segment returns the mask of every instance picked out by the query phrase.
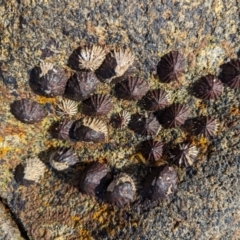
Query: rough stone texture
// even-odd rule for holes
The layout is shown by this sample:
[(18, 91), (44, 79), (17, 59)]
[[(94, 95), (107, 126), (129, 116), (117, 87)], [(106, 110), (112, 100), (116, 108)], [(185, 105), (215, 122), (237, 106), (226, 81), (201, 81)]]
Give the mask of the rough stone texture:
[[(120, 1), (116, 0), (95, 1), (43, 0), (11, 0), (7, 1), (1, 0), (0, 5), (0, 67), (0, 148), (0, 195), (7, 203), (22, 224), (30, 239), (193, 239), (240, 239), (240, 205), (239, 201), (240, 191), (240, 149), (239, 137), (240, 133), (240, 90), (232, 90), (225, 86), (223, 94), (216, 100), (207, 102), (194, 98), (189, 92), (189, 86), (200, 77), (209, 73), (218, 75), (221, 64), (232, 58), (236, 58), (239, 51), (240, 36), (238, 32), (240, 27), (239, 19), (240, 3), (233, 0), (191, 1), (145, 0)], [(135, 136), (130, 130), (120, 132), (110, 127), (109, 142), (102, 144), (91, 144), (73, 143), (52, 139), (47, 131), (50, 125), (58, 118), (54, 111), (57, 102), (57, 98), (47, 98), (38, 96), (31, 92), (29, 85), (29, 74), (31, 69), (45, 59), (71, 72), (67, 65), (68, 58), (75, 48), (86, 43), (97, 43), (112, 46), (119, 45), (129, 47), (136, 56), (135, 70), (149, 82), (151, 88), (161, 87), (171, 95), (171, 103), (175, 101), (188, 104), (190, 108), (190, 118), (206, 113), (221, 121), (219, 134), (211, 140), (192, 137), (180, 129), (162, 130), (156, 139), (167, 143), (171, 141), (178, 143), (188, 138), (202, 151), (196, 166), (197, 173), (191, 177), (191, 173), (178, 169), (180, 182), (177, 194), (166, 202), (142, 206), (138, 201), (121, 210), (82, 194), (75, 188), (78, 171), (84, 166), (79, 164), (74, 171), (66, 174), (57, 173), (49, 167), (49, 147), (74, 145), (83, 162), (88, 162), (92, 159), (106, 159), (110, 165), (127, 172), (138, 179), (139, 185), (149, 169), (137, 158), (131, 158), (138, 143), (146, 139)], [(153, 77), (156, 66), (161, 56), (174, 49), (178, 50), (188, 59), (185, 73), (178, 84), (163, 84)], [(45, 105), (49, 116), (39, 124), (27, 125), (17, 121), (9, 111), (9, 103), (23, 97), (28, 97)], [(16, 185), (13, 175), (14, 168), (26, 159), (37, 155), (45, 162), (48, 168), (44, 178), (38, 184), (28, 187)], [(124, 101), (117, 105), (117, 100), (113, 96), (114, 108), (108, 117), (114, 112), (125, 109), (134, 113), (138, 110), (137, 105)], [(98, 89), (99, 93), (109, 93), (113, 86), (103, 83)], [(4, 234), (0, 233), (1, 239), (5, 239)]]
[(0, 203), (0, 236), (2, 240), (9, 239), (19, 240), (23, 240), (24, 238), (22, 237), (17, 225), (16, 224), (12, 219), (12, 217), (9, 211), (10, 210), (7, 210), (3, 203)]

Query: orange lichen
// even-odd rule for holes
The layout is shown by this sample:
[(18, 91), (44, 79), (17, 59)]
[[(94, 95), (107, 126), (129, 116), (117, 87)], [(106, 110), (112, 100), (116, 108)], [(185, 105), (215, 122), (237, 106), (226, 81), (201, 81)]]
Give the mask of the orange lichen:
[(81, 240), (93, 240), (93, 238), (89, 233), (88, 231), (84, 229), (81, 229), (78, 231), (79, 237), (78, 239)]
[(0, 158), (2, 158), (6, 156), (8, 152), (13, 148), (10, 147), (2, 147), (4, 148), (0, 148)]
[(98, 220), (100, 216), (101, 216), (104, 211), (106, 211), (107, 207), (106, 205), (103, 205), (103, 208), (100, 208), (98, 212), (97, 210), (93, 215), (93, 220)]
[(71, 216), (72, 221), (76, 221), (74, 222), (80, 221), (81, 218), (78, 216)]
[(239, 108), (235, 107), (233, 107), (229, 109), (229, 114), (232, 115), (239, 115)]
[(26, 131), (24, 130), (23, 129), (21, 126), (11, 125), (13, 124), (8, 124), (7, 126), (1, 125), (0, 129), (1, 127), (1, 129), (0, 133), (4, 135), (19, 135), (21, 138), (21, 136), (25, 136), (26, 135)]
[(196, 108), (200, 109), (199, 110), (200, 115), (205, 115), (207, 111), (207, 107), (205, 103), (199, 100), (197, 100), (196, 104)]
[(60, 145), (59, 144), (60, 142), (56, 139), (52, 139), (50, 140), (46, 140), (45, 139), (44, 144), (46, 148), (51, 148), (52, 147), (54, 148)]
[(51, 103), (52, 104), (56, 104), (57, 100), (56, 98), (52, 98), (40, 96), (37, 96), (36, 98), (37, 102), (39, 102), (41, 104)]
[(194, 142), (197, 148), (199, 148), (203, 153), (207, 151), (205, 150), (207, 150), (209, 145), (209, 141), (206, 137), (202, 136), (200, 137), (199, 137), (198, 141), (196, 141)]
[(106, 229), (108, 233), (109, 236), (112, 237), (116, 234), (116, 229), (114, 228), (115, 229), (109, 228), (107, 229)]
[(97, 221), (99, 223), (104, 225), (102, 226), (108, 226), (108, 224), (111, 218), (110, 216), (113, 215), (113, 211), (110, 211), (107, 204), (105, 204), (101, 206), (100, 209), (93, 214), (93, 220)]

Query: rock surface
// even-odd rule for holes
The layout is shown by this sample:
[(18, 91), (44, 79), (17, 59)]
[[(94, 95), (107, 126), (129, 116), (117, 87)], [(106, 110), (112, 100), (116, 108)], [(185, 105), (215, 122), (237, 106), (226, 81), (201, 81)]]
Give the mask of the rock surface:
[[(0, 197), (6, 201), (11, 211), (21, 223), (29, 239), (149, 239), (240, 239), (240, 170), (240, 89), (233, 90), (225, 86), (223, 93), (217, 100), (205, 101), (194, 98), (189, 92), (189, 88), (199, 77), (209, 74), (219, 74), (219, 66), (232, 58), (239, 57), (240, 2), (231, 0), (193, 1), (146, 0), (120, 1), (116, 0), (84, 1), (57, 0), (47, 1), (43, 0), (7, 1), (0, 0), (0, 30), (1, 34), (0, 59)], [(136, 158), (130, 158), (136, 151), (135, 146), (147, 138), (136, 136), (129, 130), (120, 131), (110, 128), (109, 141), (103, 144), (87, 144), (58, 141), (49, 135), (48, 130), (52, 123), (59, 119), (54, 110), (58, 99), (41, 97), (32, 93), (29, 84), (30, 71), (43, 60), (53, 63), (66, 69), (69, 75), (73, 72), (67, 66), (68, 58), (76, 48), (89, 43), (96, 43), (109, 46), (128, 46), (136, 56), (135, 71), (150, 83), (150, 88), (161, 87), (170, 94), (171, 103), (175, 101), (188, 104), (191, 118), (202, 114), (210, 115), (220, 121), (219, 133), (211, 139), (197, 138), (190, 139), (202, 151), (193, 172), (178, 169), (180, 184), (176, 195), (167, 201), (153, 204), (140, 204), (138, 200), (121, 210), (80, 193), (76, 187), (78, 175), (84, 164), (94, 159), (106, 159), (110, 166), (129, 173), (135, 177), (140, 185), (149, 168)], [(160, 57), (172, 50), (178, 49), (187, 59), (185, 73), (178, 84), (162, 84), (153, 76)], [(40, 123), (31, 125), (24, 124), (16, 120), (9, 110), (10, 103), (25, 96), (45, 105), (49, 116)], [(16, 166), (30, 157), (39, 156), (48, 168), (43, 179), (39, 183), (26, 187), (16, 183), (13, 172)], [(53, 147), (74, 145), (83, 163), (74, 168), (72, 172), (58, 173), (49, 167), (49, 149)], [(163, 129), (156, 138), (166, 143), (172, 142), (178, 143), (189, 137), (185, 132), (178, 128), (169, 130)], [(115, 111), (126, 110), (132, 113), (138, 112), (138, 106), (127, 101), (119, 103), (114, 96)], [(22, 239), (15, 227), (7, 233), (0, 231), (0, 239)], [(109, 93), (113, 86), (103, 83), (96, 92)], [(1, 222), (3, 217), (8, 225), (9, 216), (1, 215)]]
[(6, 239), (23, 240), (24, 238), (20, 236), (22, 235), (21, 234), (19, 230), (18, 227), (12, 218), (12, 217), (8, 209), (7, 210), (5, 206), (1, 201), (0, 206), (0, 238), (2, 239)]

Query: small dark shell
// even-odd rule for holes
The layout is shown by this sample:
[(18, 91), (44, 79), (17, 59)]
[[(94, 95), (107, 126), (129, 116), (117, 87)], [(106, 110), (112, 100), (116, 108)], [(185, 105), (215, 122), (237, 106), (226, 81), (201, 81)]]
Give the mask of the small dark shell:
[(125, 80), (116, 84), (115, 86), (115, 90), (117, 97), (128, 100), (138, 100), (142, 98), (147, 92), (148, 90), (148, 86), (147, 82), (139, 78), (131, 77), (130, 77)]
[(89, 45), (79, 47), (73, 51), (69, 58), (68, 63), (69, 66), (73, 69), (77, 71), (84, 70), (89, 70), (93, 72), (94, 71), (100, 66), (105, 58), (106, 55), (104, 47), (97, 45), (87, 44)]
[(32, 70), (30, 80), (30, 86), (35, 93), (49, 97), (62, 96), (64, 93), (68, 78), (64, 70), (47, 63), (42, 63), (44, 64), (40, 64), (40, 67), (36, 67)]
[(109, 168), (105, 164), (97, 162), (93, 162), (87, 166), (83, 171), (80, 177), (79, 187), (80, 191), (86, 194), (93, 196), (97, 196), (102, 192), (103, 186), (106, 180), (107, 176), (107, 175), (109, 172)]
[(223, 84), (213, 75), (208, 75), (200, 78), (193, 86), (193, 92), (196, 97), (205, 100), (214, 99), (221, 95), (223, 90)]
[(49, 161), (51, 166), (55, 169), (59, 171), (62, 171), (67, 169), (71, 166), (75, 165), (78, 161), (78, 157), (77, 156), (74, 152), (72, 148), (68, 148), (62, 147), (56, 150), (50, 155), (50, 159)]
[(108, 136), (108, 132), (107, 125), (103, 122), (100, 120), (88, 118), (84, 118), (84, 119), (79, 120), (74, 123), (71, 130), (70, 131), (70, 137), (77, 141), (91, 142), (96, 143), (102, 142), (106, 140)]
[(146, 162), (149, 163), (153, 163), (157, 161), (162, 157), (163, 149), (163, 144), (161, 142), (155, 141), (151, 139), (149, 140), (143, 141), (140, 146), (140, 152), (145, 159)]
[(136, 188), (133, 180), (129, 175), (125, 174), (118, 174), (114, 179), (109, 185), (107, 189), (105, 197), (107, 202), (108, 202), (119, 207), (122, 207), (127, 204), (133, 201), (134, 197), (136, 193)]
[(15, 169), (14, 173), (14, 177), (17, 182), (20, 183), (21, 183), (24, 177), (24, 168), (23, 164), (18, 164)]
[(113, 78), (117, 78), (122, 76), (127, 72), (129, 68), (134, 62), (134, 56), (129, 49), (124, 49), (126, 50), (119, 48), (121, 49), (116, 49), (106, 55), (106, 57), (102, 64), (95, 72), (99, 79), (103, 81), (111, 81)]
[(13, 115), (19, 120), (25, 123), (31, 123), (40, 122), (47, 114), (43, 107), (38, 103), (37, 102), (26, 99), (20, 99), (22, 100), (17, 100), (12, 103), (10, 107), (10, 110)]
[(235, 89), (240, 87), (240, 59), (234, 59), (230, 60), (231, 61), (221, 66), (222, 71), (220, 77), (221, 81), (227, 85), (231, 88)]
[(210, 117), (206, 116), (203, 116), (198, 118), (193, 122), (192, 129), (192, 133), (195, 135), (202, 135), (209, 138), (214, 135), (215, 135), (218, 129), (219, 123), (218, 125), (218, 121)]
[(145, 110), (150, 111), (156, 111), (161, 109), (165, 107), (169, 104), (169, 98), (168, 93), (161, 89), (155, 89), (147, 92), (146, 97), (145, 95), (141, 101), (141, 104), (144, 108)]
[(81, 72), (77, 72), (73, 75), (71, 77), (68, 81), (66, 87), (65, 94), (64, 96), (72, 100), (79, 101), (86, 99), (92, 93), (96, 91), (97, 86), (99, 82), (94, 73), (85, 71)]
[(128, 126), (132, 130), (136, 133), (140, 135), (146, 135), (144, 136), (150, 135), (154, 135), (158, 134), (158, 133), (161, 128), (159, 123), (154, 115), (152, 114), (151, 113), (149, 117), (139, 114), (140, 113), (137, 113), (133, 115), (132, 116)]
[(170, 156), (173, 162), (181, 167), (187, 167), (192, 166), (195, 161), (197, 156), (199, 152), (196, 146), (191, 145), (188, 143), (183, 143), (174, 147), (170, 152), (171, 156)]
[(184, 124), (188, 116), (188, 107), (185, 105), (183, 105), (178, 103), (174, 103), (168, 107), (164, 109), (160, 117), (159, 118), (159, 122), (166, 128), (171, 128), (178, 127)]
[(122, 129), (128, 126), (129, 120), (130, 122), (131, 117), (130, 113), (124, 110), (124, 111), (121, 112), (116, 114), (112, 115), (110, 122), (114, 128), (118, 128)]
[(107, 95), (101, 94), (97, 94), (93, 95), (89, 98), (83, 101), (82, 105), (83, 113), (90, 116), (96, 116), (105, 115), (111, 110), (113, 106), (111, 97)]
[(185, 67), (185, 61), (184, 57), (180, 52), (176, 51), (172, 51), (167, 54), (163, 56), (157, 66), (157, 73), (161, 82), (168, 83), (169, 83), (173, 81), (178, 81), (178, 78), (181, 77), (184, 71)]
[(105, 81), (112, 78), (116, 75), (115, 71), (116, 65), (117, 67), (117, 62), (114, 56), (113, 57), (111, 53), (108, 53), (105, 59), (101, 65), (95, 72), (97, 76), (101, 81)]
[(79, 57), (79, 65), (80, 69), (84, 69), (92, 71), (94, 71), (99, 68), (99, 67), (105, 59), (106, 55), (105, 49), (103, 47), (96, 45), (90, 45), (83, 48), (82, 48), (78, 57)]
[(176, 192), (178, 179), (177, 173), (173, 167), (166, 165), (165, 166), (159, 167), (154, 168), (151, 173), (146, 176), (144, 183), (144, 190), (146, 197), (150, 198), (153, 201), (161, 201), (169, 197), (170, 197)]
[(37, 157), (33, 157), (35, 158), (29, 158), (27, 159), (22, 163), (17, 166), (15, 170), (15, 177), (16, 181), (23, 185), (28, 186), (29, 186), (35, 183), (39, 182), (39, 180), (43, 177), (45, 170), (45, 164)]
[(55, 138), (63, 140), (69, 139), (69, 136), (70, 130), (73, 124), (73, 121), (65, 119), (63, 120), (61, 120), (61, 121), (54, 124), (53, 125), (50, 130), (50, 132), (53, 138)]
[(129, 68), (122, 76), (113, 78), (111, 81), (111, 83), (116, 84), (127, 79), (127, 78), (132, 76), (136, 74), (136, 70), (135, 72), (133, 68)]

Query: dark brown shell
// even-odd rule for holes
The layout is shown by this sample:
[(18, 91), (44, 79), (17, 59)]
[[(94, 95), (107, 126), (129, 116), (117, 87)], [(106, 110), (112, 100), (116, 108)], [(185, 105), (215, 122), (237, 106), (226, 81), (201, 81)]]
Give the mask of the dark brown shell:
[(162, 157), (163, 149), (163, 145), (162, 143), (158, 141), (155, 141), (152, 139), (144, 141), (140, 144), (140, 149), (139, 147), (140, 152), (144, 158), (147, 163), (153, 163), (157, 161)]
[(139, 78), (133, 77), (128, 77), (127, 79), (123, 81), (116, 84), (115, 86), (115, 90), (117, 97), (128, 100), (138, 100), (142, 98), (147, 92), (149, 87), (148, 86), (147, 82)]
[(77, 156), (74, 152), (72, 148), (68, 148), (62, 147), (57, 149), (50, 155), (50, 159), (49, 161), (52, 167), (57, 170), (60, 171), (67, 169), (71, 166), (75, 165), (78, 161), (78, 157)]
[(79, 47), (73, 51), (69, 58), (68, 63), (69, 66), (73, 69), (77, 71), (83, 70), (92, 71), (92, 72), (96, 70), (102, 63), (105, 58), (106, 54), (105, 52), (105, 48), (99, 45), (95, 45), (89, 44), (88, 45)]
[(68, 81), (66, 87), (65, 94), (64, 96), (72, 100), (79, 101), (83, 100), (90, 96), (90, 94), (96, 91), (97, 86), (99, 82), (94, 73), (85, 71), (81, 72), (77, 72), (73, 75), (71, 77)]
[(140, 135), (146, 135), (144, 136), (151, 135), (155, 135), (159, 132), (160, 128), (161, 128), (159, 123), (156, 118), (153, 114), (148, 115), (150, 116), (145, 116), (138, 113), (134, 114), (133, 114), (130, 121), (128, 127), (136, 133)]
[(129, 120), (130, 122), (131, 117), (130, 113), (124, 110), (124, 111), (112, 115), (110, 122), (114, 128), (118, 128), (122, 129), (128, 126)]
[(115, 70), (117, 63), (116, 59), (112, 56), (112, 53), (108, 53), (105, 59), (99, 68), (95, 71), (96, 75), (101, 81), (105, 81), (112, 78), (116, 75)]
[[(14, 172), (14, 176), (15, 180), (19, 183), (22, 183), (24, 176), (24, 167), (22, 163), (21, 163), (17, 165)], [(31, 181), (31, 183), (34, 183), (34, 181)]]
[(165, 107), (169, 104), (169, 98), (168, 93), (161, 89), (155, 89), (153, 90), (149, 90), (145, 96), (142, 99), (140, 103), (144, 108), (145, 110), (150, 111), (156, 111), (161, 109)]
[(240, 87), (240, 59), (231, 59), (230, 62), (226, 63), (221, 66), (222, 71), (220, 77), (221, 81), (227, 85), (231, 88), (235, 89)]
[(216, 76), (212, 75), (208, 75), (200, 78), (193, 86), (193, 92), (196, 97), (205, 100), (214, 99), (221, 95), (223, 91), (223, 84), (218, 80)]
[(80, 177), (79, 186), (80, 191), (86, 194), (93, 196), (97, 196), (101, 193), (103, 188), (103, 184), (105, 183), (107, 176), (107, 175), (109, 172), (109, 168), (105, 164), (97, 162), (93, 162), (87, 166), (83, 171)]
[(98, 45), (90, 45), (88, 46), (84, 46), (86, 47), (82, 48), (78, 56), (79, 60), (79, 65), (80, 69), (84, 69), (89, 70), (93, 72), (100, 67), (106, 56), (105, 48)]
[(177, 173), (173, 167), (166, 165), (165, 166), (159, 167), (155, 167), (146, 177), (144, 183), (144, 190), (145, 196), (153, 201), (161, 201), (169, 197), (170, 197), (176, 192), (177, 188), (178, 178)]
[(73, 121), (65, 119), (61, 120), (62, 121), (57, 122), (51, 127), (50, 132), (53, 138), (55, 138), (63, 140), (69, 139), (69, 136), (70, 130), (73, 124)]
[(42, 71), (42, 67), (36, 67), (32, 70), (29, 83), (32, 90), (37, 94), (43, 95), (47, 97), (51, 97), (60, 96), (64, 94), (64, 93), (68, 78), (64, 70), (59, 68), (55, 66), (51, 67), (46, 73)]
[(195, 119), (192, 125), (192, 129), (191, 129), (193, 134), (196, 135), (202, 135), (209, 138), (214, 135), (216, 134), (219, 125), (217, 120), (212, 118), (208, 116), (202, 116), (196, 119)]
[(171, 128), (178, 127), (184, 124), (186, 119), (187, 119), (189, 111), (188, 112), (188, 107), (185, 105), (184, 105), (177, 103), (173, 103), (173, 104), (163, 110), (162, 114), (159, 117), (159, 122), (166, 128)]
[(90, 142), (97, 143), (102, 142), (106, 140), (108, 136), (108, 132), (107, 125), (100, 120), (89, 118), (83, 118), (85, 119), (78, 120), (74, 123), (70, 131), (70, 137), (75, 140), (78, 141)]
[(82, 104), (82, 109), (84, 114), (91, 116), (96, 116), (105, 115), (111, 110), (113, 106), (111, 97), (107, 95), (103, 94), (94, 94), (89, 98), (83, 101)]
[(125, 174), (122, 173), (122, 174), (117, 175), (114, 179), (109, 185), (106, 192), (105, 197), (106, 201), (110, 203), (119, 207), (123, 207), (125, 205), (129, 203), (134, 199), (136, 192), (136, 190), (135, 185), (133, 180), (129, 175)]
[(134, 56), (131, 52), (130, 49), (124, 49), (118, 48), (120, 49), (115, 49), (111, 52), (107, 54), (105, 59), (102, 64), (95, 72), (99, 79), (103, 81), (107, 81), (109, 82), (114, 78), (118, 78), (122, 76), (127, 72), (129, 68), (134, 62)]
[(188, 167), (193, 165), (199, 152), (195, 145), (191, 145), (188, 143), (183, 143), (174, 147), (170, 152), (171, 156), (170, 156), (173, 162), (181, 167)]
[(163, 56), (157, 66), (157, 73), (160, 81), (165, 83), (169, 83), (173, 81), (178, 81), (178, 78), (181, 77), (184, 71), (185, 67), (185, 59), (183, 55), (180, 52), (176, 51), (172, 51), (167, 54)]
[(19, 120), (22, 122), (27, 123), (31, 123), (40, 122), (47, 114), (43, 107), (43, 106), (38, 103), (37, 102), (26, 99), (20, 99), (22, 100), (17, 100), (13, 102), (10, 106), (10, 110), (13, 115)]
[(45, 170), (45, 164), (37, 157), (32, 157), (34, 158), (29, 158), (24, 160), (24, 162), (18, 165), (15, 170), (15, 177), (16, 181), (23, 185), (24, 185), (27, 187), (38, 182), (39, 182), (40, 178), (42, 178), (44, 174)]

